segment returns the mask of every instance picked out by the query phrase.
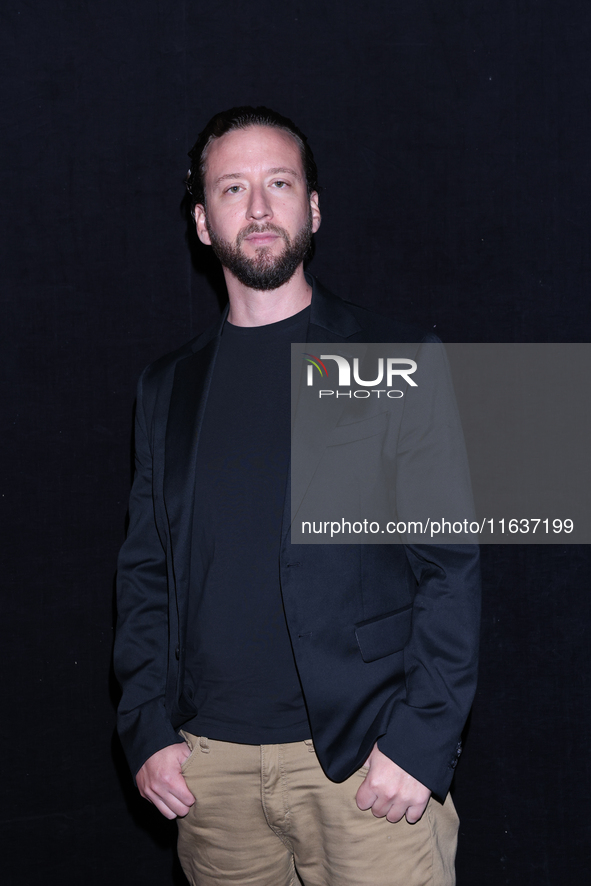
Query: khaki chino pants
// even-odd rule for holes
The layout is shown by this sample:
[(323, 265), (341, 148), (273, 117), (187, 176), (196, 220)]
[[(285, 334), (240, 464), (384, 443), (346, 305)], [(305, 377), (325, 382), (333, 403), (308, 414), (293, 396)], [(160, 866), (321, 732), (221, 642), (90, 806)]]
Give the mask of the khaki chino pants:
[(224, 886), (230, 884), (261, 886), (293, 886), (302, 882), (306, 886), (453, 886), (458, 820), (450, 796), (443, 805), (432, 798), (421, 820), (411, 826), (405, 819), (395, 824), (358, 809), (354, 797), (368, 770), (364, 766), (342, 784), (333, 783), (323, 774), (310, 741), (258, 746), (210, 740), (183, 733), (192, 752), (183, 765), (183, 775), (196, 800), (187, 816), (178, 820), (178, 852), (185, 874), (193, 886)]

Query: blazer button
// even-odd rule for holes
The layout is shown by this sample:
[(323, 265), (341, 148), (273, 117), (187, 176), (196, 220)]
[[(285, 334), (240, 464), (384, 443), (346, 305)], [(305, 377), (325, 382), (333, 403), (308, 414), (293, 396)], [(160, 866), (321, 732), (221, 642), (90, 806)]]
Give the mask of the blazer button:
[(175, 657), (177, 661), (179, 660), (180, 656), (180, 647), (177, 643), (177, 645), (175, 649)]

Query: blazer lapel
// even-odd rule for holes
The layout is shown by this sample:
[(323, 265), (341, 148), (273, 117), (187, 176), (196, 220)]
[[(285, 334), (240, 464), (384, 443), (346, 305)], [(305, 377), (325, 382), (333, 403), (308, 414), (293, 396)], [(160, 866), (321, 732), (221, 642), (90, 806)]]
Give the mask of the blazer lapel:
[[(300, 395), (305, 385), (305, 368), (303, 360), (300, 367), (292, 367), (292, 397), (297, 397), (292, 430), (292, 455), (290, 469), (291, 477), (283, 520), (285, 536), (311, 482), (319, 462), (325, 450), (328, 436), (337, 423), (347, 403), (347, 398), (328, 397), (324, 398), (305, 399), (305, 408)], [(359, 324), (344, 302), (330, 293), (310, 275), (305, 275), (313, 287), (310, 321), (307, 334), (307, 342), (332, 343), (339, 344), (337, 353), (347, 357), (346, 346), (347, 340), (355, 339), (361, 328)]]
[(177, 579), (188, 579), (188, 568), (190, 561), (190, 545), (194, 507), (197, 447), (216, 357), (219, 346), (221, 329), (225, 318), (225, 313), (213, 337), (199, 350), (179, 361), (176, 367), (168, 414), (165, 444), (164, 497), (175, 563), (177, 568)]

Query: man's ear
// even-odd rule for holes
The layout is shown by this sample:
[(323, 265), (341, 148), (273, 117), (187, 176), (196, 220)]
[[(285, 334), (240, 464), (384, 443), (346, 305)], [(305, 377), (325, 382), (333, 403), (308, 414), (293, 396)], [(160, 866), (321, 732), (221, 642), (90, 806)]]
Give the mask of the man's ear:
[(312, 232), (315, 233), (319, 229), (321, 222), (321, 214), (319, 209), (318, 196), (318, 192), (312, 192), (310, 196), (310, 203), (312, 218)]
[(207, 245), (211, 245), (211, 240), (207, 228), (205, 206), (198, 204), (194, 207), (193, 216), (195, 221), (197, 234), (201, 242)]

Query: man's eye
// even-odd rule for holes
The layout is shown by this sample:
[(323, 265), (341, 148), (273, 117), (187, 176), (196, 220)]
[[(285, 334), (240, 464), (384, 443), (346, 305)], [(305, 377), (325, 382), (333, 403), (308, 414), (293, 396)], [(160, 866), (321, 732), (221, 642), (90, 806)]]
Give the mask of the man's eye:
[(235, 185), (234, 186), (230, 186), (227, 190), (228, 193), (232, 193), (234, 194), (239, 192), (241, 186)]
[(283, 188), (287, 186), (287, 182), (286, 182), (282, 180), (277, 180), (279, 181), (274, 182), (275, 186), (279, 188)]

